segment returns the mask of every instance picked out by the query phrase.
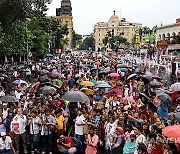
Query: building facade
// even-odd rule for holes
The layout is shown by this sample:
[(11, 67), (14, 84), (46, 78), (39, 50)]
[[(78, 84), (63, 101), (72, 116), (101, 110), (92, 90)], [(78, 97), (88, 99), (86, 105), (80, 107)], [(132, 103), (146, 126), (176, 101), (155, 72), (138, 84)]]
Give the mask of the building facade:
[(72, 40), (73, 24), (73, 19), (72, 12), (71, 1), (69, 0), (62, 0), (61, 3), (61, 8), (57, 8), (56, 11), (56, 17), (60, 22), (60, 23), (62, 26), (67, 25), (67, 26), (69, 33), (66, 37), (69, 41), (68, 42), (68, 47), (66, 48), (71, 49), (72, 47)]
[(103, 41), (106, 36), (107, 38), (107, 33), (109, 33), (110, 32), (112, 36), (121, 36), (127, 39), (128, 42), (132, 44), (133, 43), (133, 39), (135, 35), (137, 29), (142, 28), (142, 24), (138, 23), (135, 23), (129, 22), (125, 20), (120, 20), (119, 17), (115, 14), (115, 10), (114, 13), (107, 22), (100, 22), (96, 23), (94, 27), (94, 31), (95, 45), (96, 51), (104, 47)]
[(156, 42), (161, 41), (163, 41), (161, 40), (169, 42), (175, 37), (180, 36), (180, 19), (178, 19), (177, 18), (176, 23), (163, 26), (158, 27), (156, 30)]

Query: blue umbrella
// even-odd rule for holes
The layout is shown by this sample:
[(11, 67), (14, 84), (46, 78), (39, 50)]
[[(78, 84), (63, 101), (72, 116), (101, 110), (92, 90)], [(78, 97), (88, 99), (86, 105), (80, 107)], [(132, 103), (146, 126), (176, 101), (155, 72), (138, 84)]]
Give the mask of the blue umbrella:
[(53, 55), (49, 53), (48, 53), (44, 56), (47, 57), (53, 57)]
[(97, 88), (111, 88), (111, 86), (107, 83), (102, 83), (98, 85)]

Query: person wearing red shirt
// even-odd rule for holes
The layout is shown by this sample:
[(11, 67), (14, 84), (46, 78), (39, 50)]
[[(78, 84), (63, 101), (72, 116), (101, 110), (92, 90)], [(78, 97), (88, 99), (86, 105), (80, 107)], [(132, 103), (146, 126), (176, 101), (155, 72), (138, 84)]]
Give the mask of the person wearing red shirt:
[(62, 133), (61, 132), (60, 139), (57, 140), (57, 145), (58, 149), (61, 153), (65, 153), (66, 154), (66, 153), (71, 154), (73, 154), (77, 152), (77, 149), (75, 141), (70, 137), (67, 137)]

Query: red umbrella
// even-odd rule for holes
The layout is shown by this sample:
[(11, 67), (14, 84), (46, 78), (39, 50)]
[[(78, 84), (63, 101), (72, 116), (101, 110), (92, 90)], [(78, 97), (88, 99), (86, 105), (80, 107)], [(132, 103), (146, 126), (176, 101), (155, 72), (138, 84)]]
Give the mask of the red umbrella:
[(166, 136), (172, 138), (180, 138), (180, 125), (174, 125), (172, 126), (168, 126), (162, 129), (162, 133)]
[(34, 90), (37, 90), (40, 84), (40, 82), (36, 82), (34, 85), (33, 84), (29, 90), (29, 92), (34, 92)]
[(122, 90), (118, 88), (115, 88), (110, 91), (109, 92), (107, 96), (108, 97), (109, 97), (114, 93), (116, 93), (116, 95), (120, 96), (124, 95), (123, 94)]
[(117, 73), (110, 73), (109, 76), (114, 77), (118, 77), (121, 76)]

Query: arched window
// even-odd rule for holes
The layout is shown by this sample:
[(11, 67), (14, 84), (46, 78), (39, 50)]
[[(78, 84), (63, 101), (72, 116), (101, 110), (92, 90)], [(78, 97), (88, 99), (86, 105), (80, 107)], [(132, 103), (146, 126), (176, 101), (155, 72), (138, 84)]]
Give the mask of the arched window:
[(161, 40), (161, 35), (159, 33), (159, 40)]
[(162, 35), (162, 40), (165, 40), (165, 34)]

